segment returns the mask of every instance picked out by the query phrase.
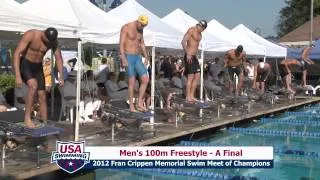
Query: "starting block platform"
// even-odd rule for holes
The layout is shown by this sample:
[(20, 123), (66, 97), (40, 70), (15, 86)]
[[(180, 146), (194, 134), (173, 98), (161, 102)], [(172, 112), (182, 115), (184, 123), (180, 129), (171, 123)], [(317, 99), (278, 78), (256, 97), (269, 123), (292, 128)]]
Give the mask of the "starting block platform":
[[(148, 121), (154, 115), (150, 112), (131, 112), (130, 110), (121, 108), (119, 107), (113, 106), (109, 104), (103, 107), (104, 112), (110, 115), (107, 115), (109, 120), (111, 120), (112, 125), (111, 134), (111, 138), (112, 142), (114, 142), (116, 133), (116, 131), (119, 132), (124, 129), (117, 128), (117, 123), (118, 123), (122, 124), (127, 131), (130, 130), (129, 126), (132, 125), (135, 127), (133, 131), (141, 141), (143, 139), (143, 135), (145, 131), (143, 130), (143, 126), (151, 125), (149, 124), (145, 124), (142, 122)], [(130, 123), (129, 119), (134, 120), (134, 121)], [(155, 131), (152, 131), (152, 132), (155, 137)]]
[(214, 104), (214, 102), (200, 102), (202, 101), (192, 103), (188, 102), (184, 99), (177, 97), (172, 98), (174, 99), (173, 102), (181, 106), (182, 105), (184, 107), (190, 107), (198, 109), (206, 109), (211, 108)]
[[(3, 146), (2, 151), (2, 162), (5, 162), (8, 157), (6, 157), (6, 145), (8, 148), (7, 141), (10, 140), (10, 141), (16, 137), (27, 137), (32, 138), (41, 139), (45, 137), (53, 135), (57, 135), (65, 131), (64, 130), (63, 128), (56, 127), (52, 125), (42, 124), (38, 127), (34, 128), (29, 128), (23, 123), (25, 122), (17, 122), (17, 123), (0, 120), (0, 134), (2, 146)], [(35, 146), (36, 150), (31, 153), (36, 153), (36, 167), (40, 169), (40, 150), (42, 141), (37, 140), (37, 142)], [(13, 152), (17, 149), (20, 149), (18, 148), (17, 148), (11, 152)]]
[(43, 124), (36, 128), (29, 128), (25, 126), (24, 122), (17, 123), (13, 123), (5, 121), (0, 120), (0, 130), (1, 130), (7, 134), (21, 136), (40, 137), (45, 137), (47, 136), (59, 134), (63, 132), (65, 130), (64, 129), (50, 125)]
[(104, 107), (104, 111), (111, 114), (117, 115), (118, 117), (132, 119), (142, 119), (140, 120), (148, 119), (153, 116), (151, 112), (132, 112), (126, 109), (124, 109), (109, 105), (107, 105)]

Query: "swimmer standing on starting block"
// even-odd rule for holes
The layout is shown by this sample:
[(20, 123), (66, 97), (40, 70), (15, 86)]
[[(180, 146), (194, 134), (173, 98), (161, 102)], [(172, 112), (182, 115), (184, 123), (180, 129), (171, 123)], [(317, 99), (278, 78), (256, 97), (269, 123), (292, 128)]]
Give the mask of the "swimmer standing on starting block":
[(238, 86), (237, 86), (235, 91), (235, 95), (239, 95), (241, 89), (243, 85), (244, 77), (244, 64), (246, 61), (246, 54), (244, 50), (243, 52), (243, 47), (242, 45), (238, 45), (236, 49), (232, 49), (226, 52), (224, 61), (225, 63), (225, 67), (229, 68), (228, 69), (229, 79), (229, 89), (230, 93), (233, 93), (234, 88), (235, 84), (234, 75), (235, 74), (238, 76), (239, 80)]
[(183, 48), (185, 52), (184, 60), (185, 62), (185, 71), (187, 75), (186, 94), (186, 101), (192, 103), (196, 102), (197, 100), (194, 95), (200, 78), (200, 66), (199, 62), (197, 58), (197, 53), (201, 39), (202, 39), (202, 34), (201, 34), (207, 27), (207, 22), (204, 20), (200, 20), (196, 26), (189, 28), (185, 35), (184, 35), (183, 39), (181, 43)]
[[(148, 17), (144, 15), (140, 15), (137, 20), (124, 25), (121, 29), (120, 38), (120, 52), (121, 66), (127, 70), (129, 80), (128, 85), (128, 92), (130, 108), (130, 112), (136, 112), (136, 110), (146, 112), (147, 108), (144, 105), (143, 99), (145, 94), (146, 89), (149, 82), (149, 78), (145, 67), (149, 62), (149, 61), (143, 37), (143, 30), (148, 24)], [(140, 76), (140, 85), (138, 98), (137, 109), (134, 106), (133, 98), (134, 96), (134, 90), (136, 79), (136, 75)], [(141, 50), (145, 58), (145, 65), (144, 65), (142, 61)]]
[(39, 101), (40, 107), (40, 112), (41, 120), (46, 121), (47, 119), (47, 107), (45, 89), (45, 83), (43, 69), (42, 64), (43, 58), (48, 50), (51, 49), (54, 53), (59, 74), (59, 83), (61, 87), (64, 83), (63, 72), (63, 63), (60, 49), (58, 46), (58, 31), (54, 28), (48, 28), (44, 31), (36, 30), (30, 30), (24, 33), (14, 53), (14, 65), (16, 80), (16, 87), (21, 88), (23, 82), (27, 84), (28, 88), (28, 93), (26, 99), (25, 117), (24, 118), (25, 123), (28, 128), (36, 128), (36, 125), (32, 122), (31, 117), (31, 111), (34, 101), (34, 97), (36, 92), (38, 92)]

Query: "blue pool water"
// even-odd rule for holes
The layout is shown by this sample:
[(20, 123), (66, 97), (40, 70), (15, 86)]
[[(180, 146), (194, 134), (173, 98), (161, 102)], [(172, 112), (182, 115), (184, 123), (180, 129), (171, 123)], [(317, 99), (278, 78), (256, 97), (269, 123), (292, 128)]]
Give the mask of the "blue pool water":
[[(318, 104), (295, 111), (295, 114), (285, 113), (278, 116), (268, 117), (266, 121), (261, 120), (254, 123), (249, 126), (241, 127), (245, 130), (238, 131), (222, 130), (211, 136), (202, 138), (192, 142), (181, 142), (176, 145), (187, 145), (191, 143), (205, 143), (209, 146), (273, 146), (275, 150), (274, 157), (274, 168), (270, 169), (184, 169), (178, 174), (175, 169), (163, 170), (140, 170), (139, 172), (132, 170), (117, 170), (99, 169), (95, 171), (96, 179), (99, 180), (153, 180), (180, 180), (207, 179), (201, 178), (201, 174), (208, 172), (214, 172), (216, 178), (206, 178), (209, 179), (260, 179), (283, 180), (315, 180), (320, 179), (320, 137), (316, 137), (316, 133), (320, 133), (320, 120), (320, 105)], [(257, 130), (255, 134), (243, 133), (248, 129), (252, 129)], [(289, 134), (283, 135), (278, 131), (289, 132)], [(291, 135), (291, 132), (297, 132), (295, 136)], [(311, 121), (317, 122), (312, 123)]]

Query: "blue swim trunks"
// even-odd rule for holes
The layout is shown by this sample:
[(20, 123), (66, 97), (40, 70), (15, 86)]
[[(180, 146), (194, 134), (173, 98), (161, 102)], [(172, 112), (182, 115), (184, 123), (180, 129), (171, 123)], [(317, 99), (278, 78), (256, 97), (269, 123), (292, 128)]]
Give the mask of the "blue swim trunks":
[(142, 59), (141, 55), (135, 54), (126, 54), (127, 62), (128, 60), (128, 65), (127, 69), (128, 77), (130, 77), (138, 75), (140, 77), (148, 73), (142, 61)]

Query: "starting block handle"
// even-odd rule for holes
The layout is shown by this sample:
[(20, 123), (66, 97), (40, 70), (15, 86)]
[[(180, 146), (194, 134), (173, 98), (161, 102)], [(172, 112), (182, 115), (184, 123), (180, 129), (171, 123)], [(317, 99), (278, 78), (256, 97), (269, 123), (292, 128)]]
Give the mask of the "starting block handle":
[(37, 157), (36, 161), (37, 159), (36, 163), (37, 162), (36, 166), (38, 166), (35, 168), (40, 169), (40, 145), (37, 145), (36, 150), (36, 157), (37, 155), (36, 159)]

